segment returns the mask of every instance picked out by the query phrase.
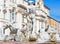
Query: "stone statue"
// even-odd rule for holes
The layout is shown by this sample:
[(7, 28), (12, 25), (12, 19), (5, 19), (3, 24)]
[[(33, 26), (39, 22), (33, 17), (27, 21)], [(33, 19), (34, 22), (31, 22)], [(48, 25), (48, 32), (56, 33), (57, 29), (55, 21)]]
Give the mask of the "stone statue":
[(55, 41), (60, 41), (60, 37), (59, 33), (56, 33), (55, 36)]
[(27, 12), (29, 16), (29, 18), (31, 21), (32, 22), (28, 22), (31, 24), (29, 30), (30, 30), (29, 33), (30, 33), (29, 36), (29, 40), (37, 39), (36, 30), (35, 32), (36, 28), (36, 26), (35, 28), (36, 24), (35, 21), (36, 23), (35, 15), (36, 11), (35, 13), (36, 9), (36, 7), (32, 4), (34, 3), (29, 3), (29, 6), (27, 8)]
[[(48, 31), (48, 28), (46, 32), (44, 28), (41, 28), (41, 31), (40, 29), (37, 41), (40, 42), (45, 42), (50, 41), (50, 36), (47, 31)], [(43, 24), (45, 23), (43, 23), (42, 26), (45, 26)]]
[(38, 37), (37, 41), (40, 42), (46, 42), (50, 40), (50, 37), (48, 33), (46, 32), (41, 32)]

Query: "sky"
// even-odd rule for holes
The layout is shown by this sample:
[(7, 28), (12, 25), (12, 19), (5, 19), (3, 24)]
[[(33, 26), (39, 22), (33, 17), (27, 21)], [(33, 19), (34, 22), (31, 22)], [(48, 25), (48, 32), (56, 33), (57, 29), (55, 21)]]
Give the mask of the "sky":
[(48, 6), (49, 9), (50, 7), (50, 16), (55, 19), (59, 21), (60, 21), (60, 0), (44, 0), (44, 4), (47, 6)]

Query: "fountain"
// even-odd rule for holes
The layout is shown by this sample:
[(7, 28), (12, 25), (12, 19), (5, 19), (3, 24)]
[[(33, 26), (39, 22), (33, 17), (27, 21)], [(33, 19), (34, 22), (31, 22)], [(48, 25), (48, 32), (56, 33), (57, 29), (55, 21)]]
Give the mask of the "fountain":
[[(37, 41), (39, 42), (43, 42), (41, 43), (46, 42), (50, 41), (50, 36), (47, 31), (48, 31), (48, 26), (46, 31), (44, 28), (44, 25), (43, 28), (42, 27), (39, 33), (39, 34)], [(42, 24), (42, 23), (41, 22), (41, 24)]]
[(55, 41), (60, 41), (60, 37), (59, 33), (56, 33), (55, 36)]
[(36, 41), (40, 42), (44, 43), (42, 42), (46, 42), (50, 41), (50, 35), (46, 32), (41, 32), (39, 35), (38, 40)]

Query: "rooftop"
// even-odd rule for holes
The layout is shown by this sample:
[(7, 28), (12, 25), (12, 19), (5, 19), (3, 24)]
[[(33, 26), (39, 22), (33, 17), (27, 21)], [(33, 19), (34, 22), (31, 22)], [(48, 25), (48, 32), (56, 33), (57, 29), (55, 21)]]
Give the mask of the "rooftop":
[(49, 10), (51, 9), (45, 5), (43, 6), (45, 7)]
[(50, 18), (54, 20), (55, 20), (55, 21), (60, 23), (60, 21), (59, 21), (55, 19), (50, 16), (47, 16)]

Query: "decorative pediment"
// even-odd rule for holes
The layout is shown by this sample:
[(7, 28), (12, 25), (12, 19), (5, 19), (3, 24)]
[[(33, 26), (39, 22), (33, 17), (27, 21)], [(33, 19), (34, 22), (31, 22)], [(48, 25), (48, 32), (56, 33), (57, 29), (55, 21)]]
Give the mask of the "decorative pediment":
[(4, 8), (3, 13), (6, 13), (8, 11), (5, 9)]
[(21, 8), (26, 10), (26, 7), (24, 5), (18, 4), (17, 6)]

